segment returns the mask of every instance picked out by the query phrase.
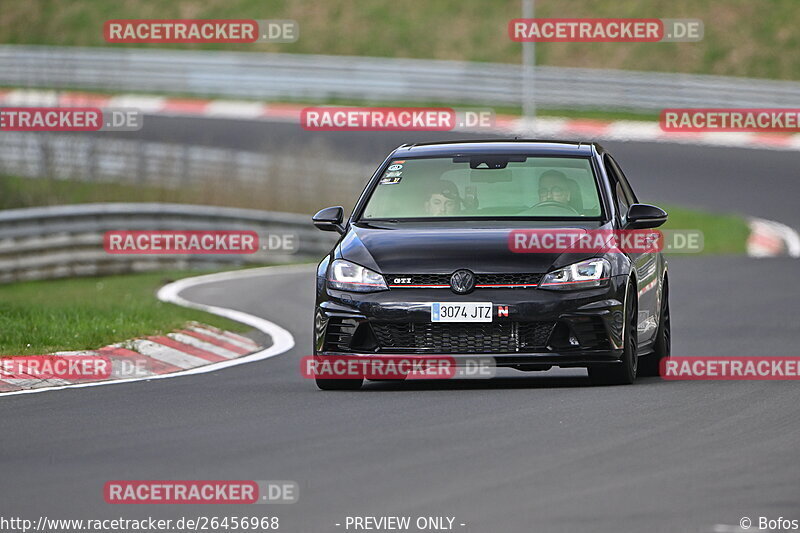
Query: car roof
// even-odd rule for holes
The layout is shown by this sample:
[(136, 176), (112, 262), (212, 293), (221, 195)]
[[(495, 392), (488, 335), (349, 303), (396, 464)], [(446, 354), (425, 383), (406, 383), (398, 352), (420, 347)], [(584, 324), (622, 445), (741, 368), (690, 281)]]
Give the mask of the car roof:
[(588, 157), (592, 155), (594, 146), (595, 151), (600, 152), (604, 151), (600, 144), (572, 141), (517, 139), (493, 139), (489, 140), (466, 140), (408, 144), (404, 144), (395, 150), (394, 155), (406, 157), (418, 156), (422, 157), (441, 156), (450, 156), (472, 154), (525, 154), (545, 156), (575, 156)]

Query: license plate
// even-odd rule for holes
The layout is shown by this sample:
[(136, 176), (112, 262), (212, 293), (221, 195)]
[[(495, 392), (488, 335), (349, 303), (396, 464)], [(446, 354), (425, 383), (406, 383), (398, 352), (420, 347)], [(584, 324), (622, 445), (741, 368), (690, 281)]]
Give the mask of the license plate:
[(431, 322), (492, 322), (492, 304), (483, 302), (461, 302), (457, 303), (433, 303), (431, 306)]

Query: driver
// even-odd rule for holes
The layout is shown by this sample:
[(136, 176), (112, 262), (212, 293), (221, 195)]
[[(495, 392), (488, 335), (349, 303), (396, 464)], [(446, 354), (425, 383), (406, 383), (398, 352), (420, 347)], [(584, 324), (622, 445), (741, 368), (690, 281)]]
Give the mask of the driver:
[(442, 216), (455, 215), (459, 210), (461, 199), (457, 188), (455, 184), (447, 180), (436, 180), (431, 185), (428, 192), (427, 199), (424, 203), (424, 209), (427, 216)]
[(569, 206), (571, 198), (569, 178), (563, 172), (556, 170), (548, 170), (541, 175), (539, 182), (539, 203), (548, 202), (555, 202)]

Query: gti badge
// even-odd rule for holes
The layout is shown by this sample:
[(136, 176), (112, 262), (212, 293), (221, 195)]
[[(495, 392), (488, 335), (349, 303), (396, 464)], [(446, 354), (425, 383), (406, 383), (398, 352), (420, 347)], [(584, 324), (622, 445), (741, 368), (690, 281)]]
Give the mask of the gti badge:
[(450, 282), (451, 290), (458, 294), (466, 294), (472, 291), (475, 285), (475, 276), (471, 271), (463, 269), (462, 270), (458, 270), (451, 275)]

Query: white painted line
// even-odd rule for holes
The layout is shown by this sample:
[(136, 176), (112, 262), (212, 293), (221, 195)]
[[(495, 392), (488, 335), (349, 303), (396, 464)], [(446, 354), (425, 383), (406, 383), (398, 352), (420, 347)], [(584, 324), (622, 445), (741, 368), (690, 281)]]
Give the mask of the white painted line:
[(755, 145), (754, 139), (756, 138), (756, 134), (749, 132), (704, 132), (701, 137), (701, 143), (703, 144), (717, 146), (736, 146), (745, 147)]
[(169, 333), (167, 336), (181, 343), (201, 349), (229, 359), (239, 357), (238, 353), (226, 349), (203, 341), (194, 337), (181, 333)]
[(134, 350), (146, 356), (180, 368), (187, 369), (204, 365), (209, 362), (204, 359), (184, 353), (171, 347), (165, 346), (149, 340), (139, 339), (133, 341)]
[(120, 95), (111, 98), (107, 103), (106, 107), (111, 108), (115, 107), (134, 108), (144, 113), (156, 113), (163, 110), (165, 104), (166, 98), (160, 97), (141, 95)]
[(657, 123), (646, 122), (642, 121), (627, 121), (621, 120), (612, 122), (609, 126), (607, 136), (619, 140), (652, 141), (660, 140), (663, 133)]
[(265, 106), (259, 102), (241, 101), (215, 100), (209, 103), (205, 110), (205, 115), (213, 117), (254, 119), (259, 117), (265, 113)]
[(33, 107), (53, 107), (58, 106), (59, 98), (58, 94), (54, 91), (28, 90), (12, 90), (4, 96), (4, 104), (10, 106)]
[(205, 275), (182, 279), (162, 287), (156, 295), (162, 301), (174, 303), (186, 307), (202, 310), (249, 325), (272, 337), (273, 344), (268, 348), (242, 357), (177, 372), (146, 377), (139, 377), (120, 380), (80, 383), (41, 389), (28, 389), (0, 394), (0, 398), (7, 396), (95, 386), (103, 386), (160, 379), (165, 379), (212, 372), (226, 368), (262, 360), (277, 356), (293, 348), (295, 344), (294, 338), (289, 331), (272, 322), (241, 311), (192, 302), (181, 297), (180, 294), (183, 290), (208, 283), (251, 277), (281, 275), (305, 272), (312, 273), (315, 265), (299, 265), (256, 268)]

